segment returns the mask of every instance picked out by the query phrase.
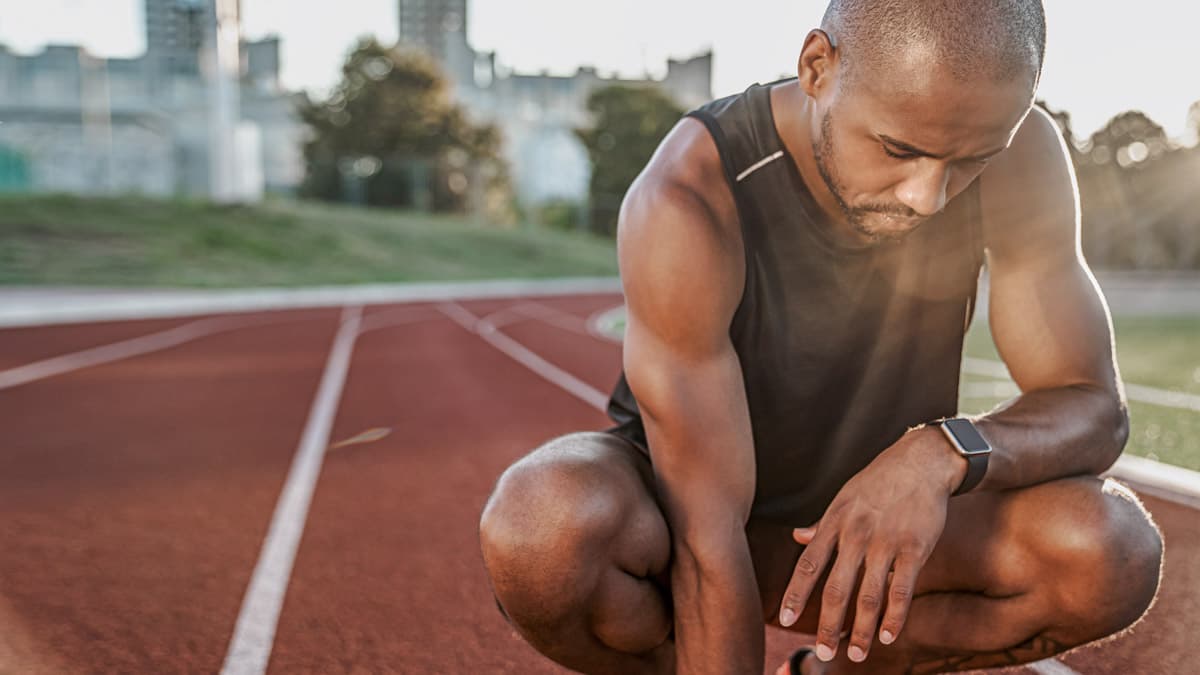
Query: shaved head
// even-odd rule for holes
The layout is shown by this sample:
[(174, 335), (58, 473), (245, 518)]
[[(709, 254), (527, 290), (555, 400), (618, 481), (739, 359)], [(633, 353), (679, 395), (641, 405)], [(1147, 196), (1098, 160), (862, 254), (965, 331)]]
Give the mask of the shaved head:
[(835, 42), (845, 73), (850, 80), (862, 80), (868, 72), (885, 76), (907, 61), (933, 59), (958, 81), (1006, 81), (1026, 75), (1035, 87), (1040, 76), (1046, 38), (1045, 19), (1041, 0), (831, 0), (822, 22), (822, 28)]

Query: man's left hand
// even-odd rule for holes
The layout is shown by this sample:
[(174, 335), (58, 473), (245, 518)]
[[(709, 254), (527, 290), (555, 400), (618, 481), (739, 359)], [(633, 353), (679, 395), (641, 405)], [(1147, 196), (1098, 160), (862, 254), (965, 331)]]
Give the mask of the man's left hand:
[(891, 645), (906, 621), (918, 575), (944, 531), (948, 499), (966, 474), (966, 461), (956, 456), (938, 428), (924, 427), (908, 432), (844, 485), (819, 521), (810, 527), (793, 530), (795, 541), (806, 545), (782, 601), (780, 623), (788, 627), (800, 616), (824, 570), (837, 553), (823, 591), (817, 638), (817, 657), (830, 662), (836, 653), (848, 606), (863, 570), (848, 657), (858, 663), (867, 657), (886, 597), (886, 610), (880, 631), (880, 642)]

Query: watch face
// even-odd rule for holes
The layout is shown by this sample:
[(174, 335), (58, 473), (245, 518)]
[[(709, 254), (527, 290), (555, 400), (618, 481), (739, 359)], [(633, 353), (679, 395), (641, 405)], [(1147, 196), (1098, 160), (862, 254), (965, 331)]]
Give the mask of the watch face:
[(987, 442), (978, 432), (970, 421), (956, 418), (944, 421), (943, 424), (953, 435), (965, 452), (972, 453), (982, 452), (990, 450), (990, 446)]

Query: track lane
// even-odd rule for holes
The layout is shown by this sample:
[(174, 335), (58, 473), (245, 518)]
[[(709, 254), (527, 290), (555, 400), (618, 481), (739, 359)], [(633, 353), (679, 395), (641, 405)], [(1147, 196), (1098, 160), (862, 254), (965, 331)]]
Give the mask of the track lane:
[(391, 428), (393, 433), (378, 441), (331, 450), (317, 490), (280, 623), (269, 672), (413, 672), (551, 673), (563, 672), (516, 638), (493, 605), (478, 548), (478, 515), (497, 475), (513, 461), (553, 436), (580, 429), (596, 429), (605, 423), (602, 414), (567, 395), (447, 318), (374, 331), (361, 336), (332, 438), (348, 438), (370, 428)]
[(0, 542), (0, 635), (23, 635), (18, 664), (4, 663), (4, 672), (215, 672), (220, 666), (241, 598), (298, 437), (335, 327), (336, 312), (321, 310), (328, 318), (280, 326), (260, 326), (213, 336), (173, 348), (0, 391)]
[[(217, 338), (21, 387), (16, 398), (0, 396), (0, 524), (0, 673), (16, 658), (20, 672), (163, 671), (215, 672), (229, 633), (334, 330), (331, 312), (324, 343), (291, 327), (263, 327), (250, 349), (233, 335), (219, 339), (220, 355), (207, 353)], [(274, 672), (564, 672), (526, 646), (496, 612), (487, 590), (475, 532), (479, 510), (496, 476), (515, 459), (555, 434), (606, 426), (606, 419), (423, 304), (372, 307), (367, 320), (387, 310), (418, 309), (410, 324), (377, 327), (361, 336), (331, 439), (347, 439), (369, 429), (391, 429), (385, 437), (329, 451), (284, 607), (270, 669)], [(1168, 537), (1165, 590), (1149, 618), (1130, 635), (1062, 660), (1081, 674), (1190, 672), (1190, 638), (1200, 619), (1200, 540), (1194, 511), (1146, 498)], [(620, 346), (526, 316), (504, 324), (503, 331), (538, 355), (607, 394), (619, 368)], [(462, 303), (478, 316), (532, 301), (581, 318), (620, 298), (585, 297), (588, 303), (542, 298)], [(280, 435), (287, 424), (293, 439), (277, 451), (231, 452), (222, 448), (239, 428), (259, 446)], [(798, 637), (771, 629), (768, 633), (768, 672), (789, 653)], [(291, 399), (297, 412), (256, 411), (271, 429), (253, 427), (251, 410), (269, 389), (280, 408)], [(310, 388), (305, 393), (293, 359), (298, 350), (309, 354)], [(168, 385), (181, 379), (208, 394), (181, 396)], [(227, 396), (215, 417), (188, 418)], [(156, 441), (179, 454), (165, 459), (147, 451)], [(218, 450), (208, 463), (197, 453), (197, 443)], [(109, 452), (82, 452), (84, 444)], [(75, 381), (87, 391), (72, 395)]]

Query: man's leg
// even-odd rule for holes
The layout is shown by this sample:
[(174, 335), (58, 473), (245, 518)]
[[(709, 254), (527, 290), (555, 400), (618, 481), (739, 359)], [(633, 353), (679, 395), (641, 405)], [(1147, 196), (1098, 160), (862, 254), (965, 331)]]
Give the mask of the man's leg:
[[(1120, 485), (1093, 478), (1073, 478), (1012, 491), (962, 496), (951, 499), (945, 531), (919, 578), (909, 614), (898, 641), (887, 647), (878, 642), (875, 626), (867, 661), (857, 665), (846, 657), (850, 636), (839, 639), (836, 659), (823, 665), (810, 655), (804, 669), (812, 673), (919, 673), (952, 672), (1036, 661), (1118, 632), (1136, 622), (1153, 602), (1160, 576), (1162, 547), (1159, 531), (1135, 497)], [(760, 581), (770, 588), (768, 621), (776, 623), (779, 603), (802, 547), (782, 545), (774, 565), (760, 571)], [(793, 630), (815, 634), (824, 585), (822, 581)], [(855, 593), (844, 629), (853, 629), (858, 599)], [(785, 529), (770, 535), (781, 539)]]
[(500, 478), (482, 513), (480, 525), (481, 549), (496, 597), (507, 619), (533, 647), (562, 665), (585, 673), (674, 673), (674, 643), (669, 637), (673, 625), (667, 571), (670, 559), (670, 532), (654, 497), (651, 465), (631, 443), (609, 433), (578, 433), (554, 439), (513, 465)]

